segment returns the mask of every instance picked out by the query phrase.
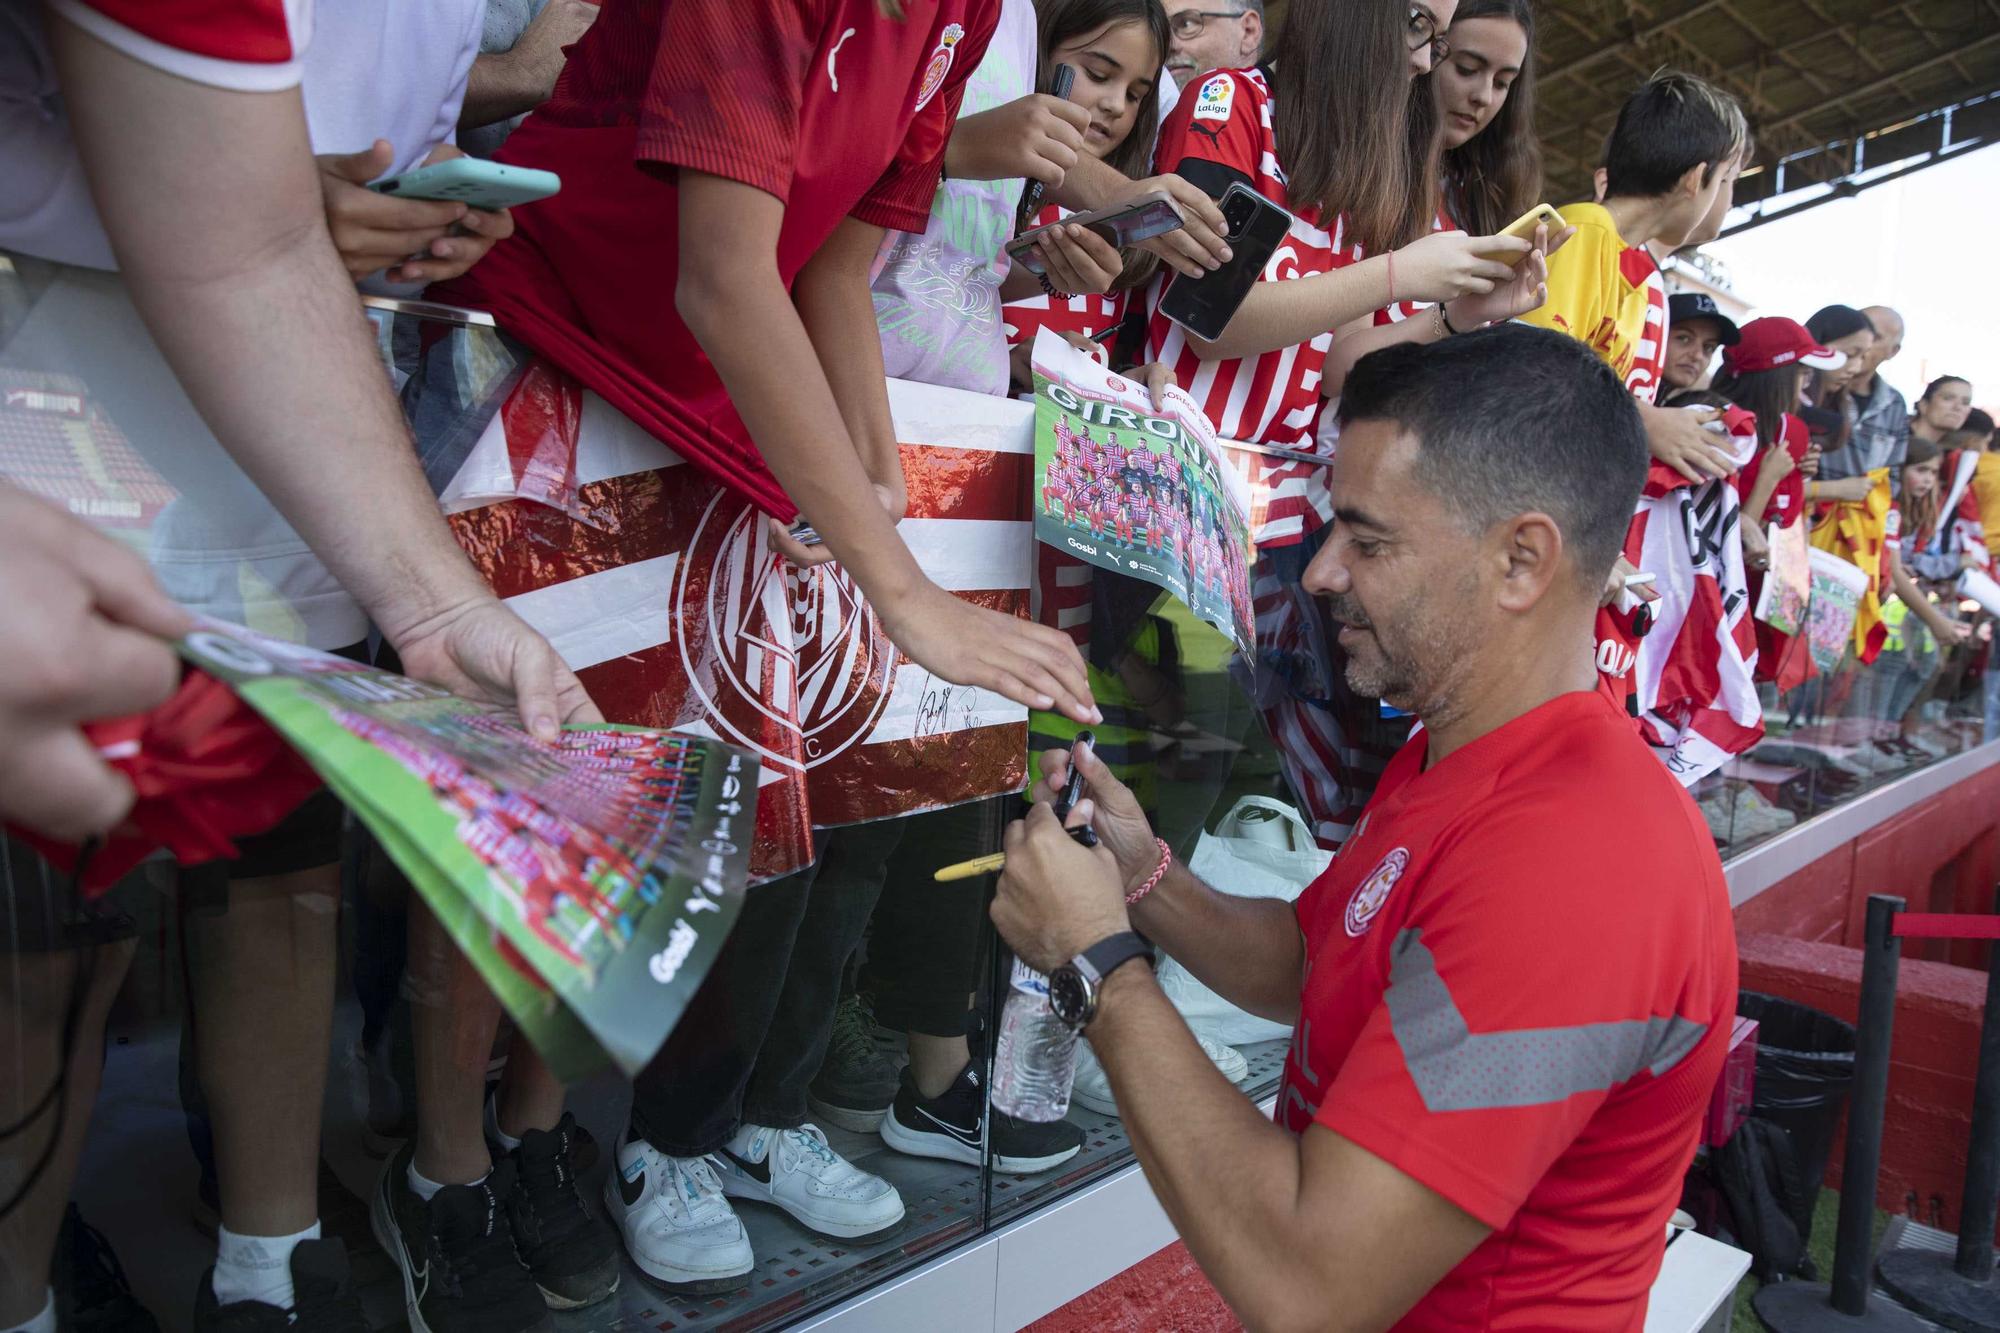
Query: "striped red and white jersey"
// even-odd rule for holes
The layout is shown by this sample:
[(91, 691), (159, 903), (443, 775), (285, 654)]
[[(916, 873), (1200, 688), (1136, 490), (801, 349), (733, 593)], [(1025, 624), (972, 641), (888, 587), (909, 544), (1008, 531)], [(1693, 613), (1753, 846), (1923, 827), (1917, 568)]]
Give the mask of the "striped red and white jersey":
[[(1025, 783), (1027, 710), (988, 690), (949, 685), (903, 655), (888, 638), (874, 609), (838, 564), (796, 572), (768, 549), (770, 519), (744, 497), (700, 472), (577, 381), (539, 360), (511, 392), (441, 496), (457, 538), (499, 597), (554, 644), (608, 720), (714, 736), (753, 751), (761, 765), (752, 876), (761, 881), (811, 863), (814, 829), (905, 815), (1017, 790)], [(888, 392), (911, 500), (898, 531), (930, 578), (968, 603), (1025, 617), (1032, 557), (1033, 407), (1008, 399), (892, 380)], [(548, 456), (575, 461), (569, 478), (534, 476)], [(550, 451), (536, 445), (549, 432), (565, 437)]]
[(302, 76), (302, 60), (311, 36), (314, 0), (95, 0), (51, 0), (52, 8), (63, 17), (133, 59), (192, 82), (235, 91), (276, 91), (298, 86)]
[[(1194, 95), (1184, 96), (1161, 131), (1155, 166), (1171, 172), (1189, 157), (1215, 162), (1294, 214), (1289, 234), (1270, 258), (1260, 281), (1290, 280), (1325, 273), (1355, 262), (1341, 218), (1324, 219), (1317, 205), (1291, 201), (1276, 150), (1272, 116), (1273, 95), (1262, 73), (1254, 69), (1211, 72)], [(1333, 333), (1326, 331), (1307, 342), (1252, 357), (1204, 362), (1192, 349), (1183, 330), (1158, 311), (1169, 275), (1163, 274), (1145, 289), (1148, 359), (1168, 364), (1223, 438), (1313, 452), (1321, 402), (1319, 382)], [(1247, 474), (1262, 513), (1252, 536), (1258, 545), (1292, 545), (1329, 520), (1331, 504), (1324, 466), (1248, 457)]]
[[(1630, 615), (1607, 608), (1599, 612), (1597, 626), (1600, 691), (1636, 717), (1641, 738), (1684, 785), (1690, 785), (1755, 744), (1763, 735), (1762, 708), (1756, 691), (1757, 643), (1740, 537), (1740, 492), (1731, 477), (1691, 485), (1668, 466), (1652, 463), (1622, 554), (1637, 568), (1655, 574), (1659, 599), (1651, 604), (1654, 626), (1642, 639), (1630, 634)], [(1758, 442), (1754, 416), (1732, 409), (1711, 428), (1740, 468), (1754, 456)]]
[[(1044, 293), (1020, 300), (1006, 302), (1002, 308), (1002, 322), (1008, 346), (1031, 344), (1042, 327), (1086, 337), (1093, 337), (1120, 323), (1124, 317), (1130, 292), (1119, 291), (1105, 294), (1082, 294), (1055, 296)], [(1072, 210), (1050, 203), (1034, 218), (1033, 227), (1052, 225), (1070, 215)]]
[(1636, 259), (1631, 261), (1633, 267), (1644, 272), (1646, 303), (1643, 330), (1633, 349), (1633, 362), (1626, 378), (1627, 387), (1640, 401), (1649, 404), (1655, 403), (1662, 384), (1667, 347), (1668, 295), (1663, 274), (1649, 252), (1641, 248), (1627, 253), (1645, 258), (1645, 264)]

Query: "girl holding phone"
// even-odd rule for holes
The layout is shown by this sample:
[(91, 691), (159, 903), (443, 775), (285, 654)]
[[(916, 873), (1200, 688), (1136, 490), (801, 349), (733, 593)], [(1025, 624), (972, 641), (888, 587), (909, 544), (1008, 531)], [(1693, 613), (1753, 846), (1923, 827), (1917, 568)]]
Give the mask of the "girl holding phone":
[[(1534, 128), (1533, 14), (1528, 0), (1462, 0), (1446, 35), (1446, 54), (1428, 75), (1411, 75), (1412, 98), (1435, 97), (1440, 126), (1438, 231), (1463, 231), (1474, 236), (1498, 234), (1540, 202), (1543, 185), (1541, 154)], [(1543, 231), (1540, 250), (1517, 268), (1513, 280), (1484, 295), (1469, 295), (1434, 310), (1412, 300), (1395, 304), (1337, 334), (1321, 380), (1322, 395), (1337, 398), (1348, 370), (1360, 357), (1391, 343), (1436, 340), (1455, 330), (1522, 316), (1542, 304), (1545, 259), (1567, 239), (1565, 228)], [(1323, 412), (1320, 428), (1322, 448), (1330, 448), (1337, 435), (1334, 412)]]
[[(1188, 88), (1162, 132), (1155, 160), (1218, 195), (1239, 181), (1293, 213), (1293, 226), (1225, 330), (1214, 341), (1199, 340), (1159, 313), (1166, 282), (1158, 279), (1147, 291), (1149, 356), (1170, 364), (1225, 438), (1312, 452), (1321, 398), (1319, 381), (1337, 329), (1402, 300), (1443, 301), (1484, 294), (1535, 277), (1488, 256), (1527, 257), (1534, 248), (1530, 241), (1431, 231), (1437, 211), (1438, 123), (1431, 90), (1412, 85), (1430, 71), (1456, 6), (1452, 0), (1407, 5), (1390, 0), (1300, 0), (1291, 8), (1270, 69), (1215, 71)], [(1270, 491), (1269, 516), (1257, 535), (1259, 546), (1297, 544), (1331, 515), (1323, 466), (1260, 461), (1252, 480)]]
[[(1051, 89), (1054, 69), (1065, 65), (1076, 73), (1066, 99), (1089, 113), (1083, 151), (1134, 180), (1148, 174), (1159, 127), (1159, 85), (1169, 44), (1168, 22), (1160, 0), (1042, 0), (1037, 4), (1042, 88)], [(1029, 385), (1028, 351), (1041, 327), (1051, 327), (1076, 339), (1091, 339), (1120, 325), (1132, 291), (1148, 282), (1159, 266), (1152, 253), (1133, 251), (1105, 292), (1096, 293), (1054, 271), (1046, 288), (1017, 264), (1003, 289), (1008, 341), (1014, 348), (1014, 382), (1018, 389)], [(1070, 215), (1070, 209), (1050, 201), (1028, 222), (1031, 227), (1049, 226)]]

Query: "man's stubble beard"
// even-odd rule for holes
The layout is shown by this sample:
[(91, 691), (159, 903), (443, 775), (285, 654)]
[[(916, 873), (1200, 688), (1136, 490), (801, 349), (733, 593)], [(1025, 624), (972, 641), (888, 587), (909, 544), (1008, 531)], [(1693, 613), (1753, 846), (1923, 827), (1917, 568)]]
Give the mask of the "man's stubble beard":
[[(1357, 627), (1367, 636), (1371, 661), (1363, 662), (1350, 650), (1343, 670), (1347, 683), (1358, 696), (1372, 697), (1434, 723), (1452, 715), (1463, 671), (1477, 653), (1476, 635), (1463, 619), (1421, 612), (1406, 639), (1410, 650), (1400, 654), (1389, 652), (1372, 621), (1352, 598), (1328, 598), (1335, 623), (1364, 622)], [(1473, 581), (1469, 580), (1456, 592), (1470, 595)]]

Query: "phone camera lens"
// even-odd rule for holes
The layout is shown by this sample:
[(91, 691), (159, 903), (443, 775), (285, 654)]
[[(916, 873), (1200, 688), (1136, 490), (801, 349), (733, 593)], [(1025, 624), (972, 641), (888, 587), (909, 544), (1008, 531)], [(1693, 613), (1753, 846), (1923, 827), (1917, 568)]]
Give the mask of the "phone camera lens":
[(1224, 211), (1224, 215), (1229, 240), (1238, 239), (1255, 209), (1250, 203), (1239, 198), (1232, 201)]

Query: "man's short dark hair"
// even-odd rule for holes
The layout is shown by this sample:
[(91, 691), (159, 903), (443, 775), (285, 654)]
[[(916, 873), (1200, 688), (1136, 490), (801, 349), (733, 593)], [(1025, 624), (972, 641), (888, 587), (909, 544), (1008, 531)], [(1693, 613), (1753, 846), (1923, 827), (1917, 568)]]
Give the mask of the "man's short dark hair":
[(1623, 105), (1606, 149), (1606, 197), (1655, 197), (1669, 193), (1689, 169), (1705, 163), (1704, 187), (1724, 165), (1742, 154), (1749, 143), (1748, 125), (1739, 104), (1730, 95), (1691, 75), (1665, 69), (1648, 79)]
[(1977, 435), (1991, 436), (1996, 432), (1994, 418), (1983, 409), (1973, 408), (1969, 412), (1960, 430), (1970, 431)]
[(1348, 374), (1340, 401), (1341, 425), (1368, 420), (1391, 421), (1417, 442), (1415, 473), (1474, 533), (1523, 513), (1542, 512), (1555, 520), (1584, 580), (1595, 586), (1607, 575), (1622, 547), (1649, 466), (1646, 439), (1638, 407), (1617, 374), (1581, 341), (1552, 331), (1518, 324), (1503, 324), (1432, 344), (1400, 343), (1363, 357)]

